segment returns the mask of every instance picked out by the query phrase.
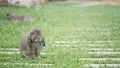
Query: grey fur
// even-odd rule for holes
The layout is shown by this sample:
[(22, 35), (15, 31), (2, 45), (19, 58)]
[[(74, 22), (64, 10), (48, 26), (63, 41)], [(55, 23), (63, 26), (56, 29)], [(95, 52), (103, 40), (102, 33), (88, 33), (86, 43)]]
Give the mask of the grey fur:
[(7, 13), (6, 16), (7, 20), (11, 20), (18, 21), (26, 21), (33, 22), (35, 19), (29, 16), (16, 16), (12, 13)]
[(39, 55), (41, 51), (45, 45), (44, 38), (41, 34), (41, 31), (38, 29), (34, 29), (28, 33), (24, 36), (23, 37), (21, 40), (19, 50), (20, 50), (20, 54), (22, 58), (30, 58), (35, 59), (33, 58), (38, 58)]

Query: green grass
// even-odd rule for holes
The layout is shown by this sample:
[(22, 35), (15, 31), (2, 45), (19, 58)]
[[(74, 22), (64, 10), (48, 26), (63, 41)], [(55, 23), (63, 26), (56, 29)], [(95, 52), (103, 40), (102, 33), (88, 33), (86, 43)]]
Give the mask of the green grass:
[[(120, 6), (92, 6), (86, 7), (74, 6), (71, 4), (59, 4), (51, 3), (47, 3), (43, 5), (38, 9), (34, 8), (16, 7), (0, 7), (0, 48), (18, 48), (19, 46), (21, 37), (28, 32), (34, 28), (36, 28), (41, 29), (41, 30), (45, 37), (46, 46), (43, 50), (43, 52), (50, 53), (59, 53), (56, 55), (48, 55), (50, 54), (45, 55), (41, 55), (42, 57), (38, 59), (21, 59), (19, 54), (0, 54), (0, 68), (40, 68), (38, 67), (47, 68), (85, 68), (81, 65), (85, 64), (89, 64), (92, 63), (97, 64), (97, 63), (101, 64), (105, 64), (110, 63), (110, 64), (114, 63), (120, 64), (120, 61), (93, 61), (81, 61), (76, 59), (83, 58), (111, 58), (120, 58), (120, 56), (118, 55), (95, 55), (85, 54), (90, 50), (83, 49), (85, 50), (70, 50), (73, 48), (111, 48), (115, 49), (112, 51), (117, 52), (119, 52), (120, 50), (115, 50), (116, 48), (120, 48), (120, 35), (120, 16), (119, 14), (120, 10)], [(5, 16), (7, 12), (12, 12), (16, 14), (14, 15), (29, 15), (37, 19), (33, 22), (24, 22), (8, 21)], [(55, 64), (51, 66), (47, 66), (33, 65), (34, 66), (26, 65), (15, 65), (11, 63), (33, 63), (50, 64)], [(54, 43), (57, 41), (80, 41), (76, 43)], [(0, 50), (0, 52), (17, 52), (14, 50)], [(89, 46), (89, 44), (102, 45), (106, 45), (104, 46)], [(99, 43), (96, 41), (114, 41), (112, 42), (103, 42)], [(10, 63), (9, 65), (4, 65), (1, 63)], [(63, 45), (72, 45), (70, 46), (61, 46)], [(60, 46), (54, 46), (56, 45), (62, 45)], [(70, 37), (70, 36), (74, 36), (75, 37)]]

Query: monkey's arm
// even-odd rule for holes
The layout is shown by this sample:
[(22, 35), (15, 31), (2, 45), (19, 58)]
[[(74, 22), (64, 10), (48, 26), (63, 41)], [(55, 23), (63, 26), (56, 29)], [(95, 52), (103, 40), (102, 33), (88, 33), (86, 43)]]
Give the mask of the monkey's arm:
[(29, 51), (33, 51), (32, 45), (32, 41), (29, 35), (27, 39), (28, 46), (31, 50)]
[(45, 43), (44, 39), (43, 42), (43, 46), (46, 46)]

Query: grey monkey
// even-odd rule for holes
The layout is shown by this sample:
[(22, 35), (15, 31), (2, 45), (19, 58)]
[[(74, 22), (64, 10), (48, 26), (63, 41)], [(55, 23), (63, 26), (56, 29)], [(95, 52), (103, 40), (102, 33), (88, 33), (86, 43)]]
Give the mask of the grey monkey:
[(42, 35), (40, 30), (38, 29), (33, 29), (33, 30), (29, 32), (24, 36), (23, 37), (21, 40), (19, 50), (20, 50), (20, 54), (22, 58), (32, 58), (33, 59), (38, 58), (39, 55), (41, 51), (45, 45), (44, 37)]
[(6, 16), (7, 20), (11, 20), (20, 21), (27, 21), (31, 22), (35, 20), (36, 19), (31, 18), (33, 17), (27, 16), (16, 16), (12, 13), (10, 12), (6, 14)]

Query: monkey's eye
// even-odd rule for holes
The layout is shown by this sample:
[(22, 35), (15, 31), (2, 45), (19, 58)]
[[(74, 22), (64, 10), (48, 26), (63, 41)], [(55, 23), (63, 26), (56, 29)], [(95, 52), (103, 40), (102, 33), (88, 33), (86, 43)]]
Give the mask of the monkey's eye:
[(37, 35), (39, 34), (38, 32)]
[(32, 33), (33, 36), (35, 33)]

